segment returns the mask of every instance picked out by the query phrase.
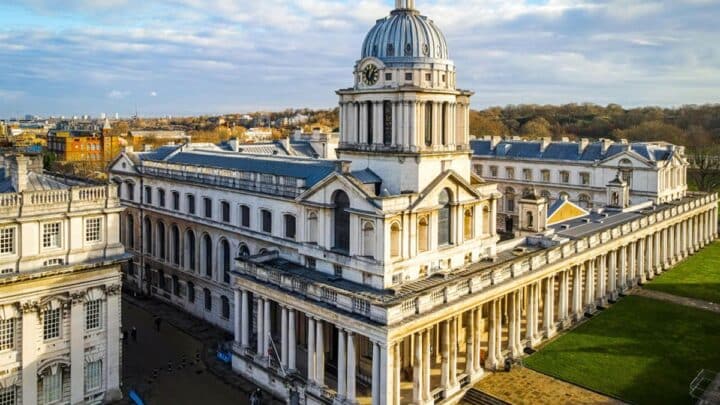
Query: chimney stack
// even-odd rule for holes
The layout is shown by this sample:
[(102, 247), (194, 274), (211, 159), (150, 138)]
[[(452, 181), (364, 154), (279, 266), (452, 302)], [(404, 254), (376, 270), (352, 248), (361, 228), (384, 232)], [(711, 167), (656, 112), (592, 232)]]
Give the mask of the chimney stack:
[(578, 153), (581, 154), (583, 153), (589, 144), (589, 139), (587, 138), (582, 138), (578, 144), (579, 148), (579, 149)]
[(541, 152), (544, 152), (549, 145), (551, 144), (552, 140), (552, 138), (550, 137), (543, 137), (542, 139), (541, 148)]
[(239, 152), (239, 142), (237, 138), (231, 138), (230, 140), (229, 138), (228, 144), (233, 152)]
[(28, 176), (28, 157), (21, 155), (14, 156), (14, 161), (11, 167), (12, 184), (16, 192), (23, 192), (27, 188)]

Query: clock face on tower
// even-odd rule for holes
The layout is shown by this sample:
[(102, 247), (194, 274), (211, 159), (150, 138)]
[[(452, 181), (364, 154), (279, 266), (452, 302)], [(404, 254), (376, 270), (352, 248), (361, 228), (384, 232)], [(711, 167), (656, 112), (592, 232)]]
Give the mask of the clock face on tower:
[(377, 83), (379, 76), (379, 69), (373, 64), (369, 64), (363, 69), (362, 74), (362, 78), (364, 83), (371, 86)]

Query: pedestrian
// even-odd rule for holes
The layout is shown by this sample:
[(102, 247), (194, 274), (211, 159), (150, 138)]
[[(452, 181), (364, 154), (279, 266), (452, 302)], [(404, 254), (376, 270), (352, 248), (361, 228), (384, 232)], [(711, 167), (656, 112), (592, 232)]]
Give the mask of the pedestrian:
[(250, 396), (250, 404), (253, 405), (262, 405), (262, 392), (258, 387)]
[(160, 330), (161, 323), (162, 321), (160, 317), (155, 317), (154, 323), (155, 322), (156, 331), (159, 332)]
[(137, 340), (137, 330), (135, 326), (133, 326), (131, 330), (131, 337), (134, 342), (138, 341)]
[(122, 331), (122, 336), (123, 344), (126, 344), (127, 342), (128, 337), (128, 333), (126, 329), (123, 328)]

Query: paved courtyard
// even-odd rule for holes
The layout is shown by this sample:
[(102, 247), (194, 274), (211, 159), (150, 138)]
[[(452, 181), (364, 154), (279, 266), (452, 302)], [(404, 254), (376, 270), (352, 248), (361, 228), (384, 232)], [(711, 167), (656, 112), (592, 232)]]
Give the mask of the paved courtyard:
[[(175, 310), (167, 305), (150, 301), (139, 302), (123, 299), (123, 328), (128, 331), (128, 338), (123, 347), (123, 403), (129, 403), (128, 393), (132, 388), (139, 393), (146, 404), (219, 404), (248, 404), (248, 395), (255, 387), (247, 381), (240, 379), (231, 372), (228, 367), (211, 357), (212, 340), (222, 341), (224, 333), (186, 315), (181, 318), (176, 318)], [(160, 313), (163, 320), (159, 332), (155, 331), (154, 313)], [(137, 329), (137, 341), (133, 341), (129, 333), (134, 325)], [(201, 360), (207, 353), (208, 365)], [(170, 324), (177, 324), (182, 330)], [(207, 366), (213, 367), (212, 373)], [(198, 339), (201, 335), (206, 338)]]

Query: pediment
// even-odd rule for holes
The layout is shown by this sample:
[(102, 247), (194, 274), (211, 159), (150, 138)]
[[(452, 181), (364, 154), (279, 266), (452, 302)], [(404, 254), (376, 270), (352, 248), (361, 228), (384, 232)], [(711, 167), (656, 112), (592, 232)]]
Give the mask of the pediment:
[(447, 189), (451, 191), (453, 196), (453, 202), (461, 204), (474, 202), (483, 197), (480, 193), (474, 189), (472, 185), (466, 181), (454, 171), (450, 170), (440, 175), (423, 190), (419, 195), (420, 196), (411, 207), (411, 211), (419, 211), (434, 208), (438, 206), (438, 197), (443, 190)]
[(371, 201), (372, 197), (359, 185), (349, 179), (345, 176), (339, 173), (333, 173), (296, 198), (297, 203), (304, 203), (314, 205), (327, 206), (331, 205), (334, 194), (339, 190), (344, 191), (348, 196), (350, 200), (350, 207), (357, 210), (377, 212), (378, 208)]
[(116, 157), (109, 165), (109, 172), (120, 173), (136, 174), (137, 172), (134, 162), (128, 157), (126, 153), (122, 153)]
[(640, 168), (651, 167), (650, 162), (640, 155), (632, 150), (627, 150), (629, 151), (624, 151), (604, 160), (601, 165), (603, 166), (620, 167), (620, 161), (625, 159), (629, 160), (632, 164), (632, 168)]

